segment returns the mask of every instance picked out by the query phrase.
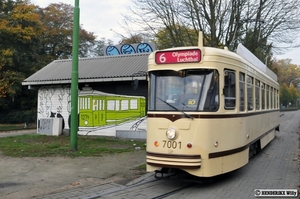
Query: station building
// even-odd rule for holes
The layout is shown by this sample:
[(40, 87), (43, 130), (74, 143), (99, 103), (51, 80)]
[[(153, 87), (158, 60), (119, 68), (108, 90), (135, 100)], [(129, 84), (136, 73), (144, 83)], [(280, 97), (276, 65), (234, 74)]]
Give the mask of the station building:
[[(147, 75), (147, 69), (148, 57), (151, 52), (123, 54), (113, 56), (109, 55), (100, 57), (88, 58), (80, 58), (78, 64), (78, 86), (79, 134), (102, 135), (116, 136), (117, 130), (132, 131), (145, 130), (147, 124), (144, 124), (146, 115), (148, 90)], [(56, 117), (63, 118), (62, 127), (65, 131), (70, 128), (71, 100), (71, 85), (72, 63), (70, 58), (65, 60), (55, 60), (23, 81), (21, 85), (28, 86), (28, 89), (38, 89), (37, 117), (38, 121), (38, 133), (41, 127), (40, 121), (44, 118)]]

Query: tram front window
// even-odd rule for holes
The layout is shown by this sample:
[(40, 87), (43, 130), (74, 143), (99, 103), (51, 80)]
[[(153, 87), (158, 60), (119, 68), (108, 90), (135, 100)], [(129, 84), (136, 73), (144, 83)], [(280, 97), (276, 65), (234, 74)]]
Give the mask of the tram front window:
[(168, 111), (184, 110), (187, 111), (216, 111), (219, 107), (218, 103), (219, 89), (219, 76), (217, 70), (207, 69), (197, 69), (199, 70), (192, 69), (194, 70), (170, 71), (172, 70), (162, 71), (153, 71), (149, 72), (150, 76), (149, 105), (149, 110)]

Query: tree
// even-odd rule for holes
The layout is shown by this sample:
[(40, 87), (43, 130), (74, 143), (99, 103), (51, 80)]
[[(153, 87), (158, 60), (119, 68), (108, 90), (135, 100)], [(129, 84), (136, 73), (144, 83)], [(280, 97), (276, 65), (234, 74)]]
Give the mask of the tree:
[(135, 35), (131, 35), (129, 38), (123, 37), (119, 43), (120, 44), (127, 44), (142, 43), (143, 41), (143, 40), (142, 36), (138, 34), (133, 34)]
[[(154, 42), (158, 44), (157, 45), (158, 49), (162, 49), (174, 47), (183, 46), (197, 46), (198, 39), (198, 35), (191, 29), (186, 28), (186, 27), (175, 24), (175, 26), (171, 28), (164, 28), (158, 31), (154, 40)], [(175, 33), (177, 32), (181, 32), (180, 37), (182, 37), (183, 38), (178, 38), (178, 34)], [(176, 31), (173, 30), (175, 29)]]
[(300, 83), (300, 67), (299, 67), (296, 65), (291, 63), (291, 59), (285, 59), (281, 60), (273, 60), (271, 68), (272, 67), (273, 72), (275, 70), (278, 77), (278, 81), (280, 85), (284, 84), (284, 83), (289, 86), (292, 82), (295, 86), (296, 85), (299, 83)]
[(169, 42), (169, 46), (176, 46), (185, 45), (187, 38), (183, 36), (184, 31), (188, 35), (192, 34), (187, 30), (192, 30), (196, 35), (201, 30), (204, 34), (204, 39), (208, 42), (207, 45), (214, 47), (227, 46), (234, 50), (239, 42), (245, 42), (245, 46), (255, 53), (264, 63), (270, 52), (274, 47), (273, 43), (277, 44), (280, 42), (292, 44), (300, 28), (300, 18), (299, 14), (300, 2), (297, 0), (262, 0), (258, 1), (250, 0), (237, 0), (233, 1), (227, 0), (223, 1), (217, 0), (209, 0), (205, 1), (197, 0), (134, 0), (135, 7), (130, 9), (133, 15), (124, 16), (128, 24), (131, 22), (141, 28), (139, 32), (143, 34), (151, 34), (153, 38), (159, 37), (158, 32), (165, 29), (168, 34)]
[(275, 71), (277, 75), (279, 84), (281, 85), (280, 88), (280, 100), (282, 104), (286, 106), (290, 104), (291, 102), (294, 106), (297, 101), (298, 96), (299, 98), (299, 93), (300, 89), (298, 85), (299, 85), (300, 81), (300, 68), (296, 65), (292, 64), (290, 59), (285, 59), (283, 60), (273, 60), (271, 67), (272, 67), (273, 71)]
[(284, 83), (280, 88), (280, 98), (281, 104), (287, 107), (288, 106), (291, 104), (291, 106), (296, 106), (297, 104), (297, 100), (299, 96), (298, 92), (292, 83), (290, 86), (289, 86)]
[(294, 86), (295, 85), (291, 84), (288, 91), (289, 91), (290, 101), (291, 105), (293, 106), (297, 106), (297, 100), (299, 96), (298, 92)]
[(280, 101), (282, 105), (287, 106), (289, 104), (290, 100), (291, 97), (289, 91), (288, 92), (288, 87), (284, 82), (284, 84), (280, 86)]
[[(258, 58), (264, 63), (269, 66), (271, 65), (270, 59), (270, 55), (272, 55), (272, 52), (271, 52), (273, 45), (272, 43), (268, 44), (266, 39), (265, 38), (257, 39), (256, 35), (258, 34), (253, 31), (254, 30), (249, 30), (246, 34), (244, 38), (241, 40), (244, 46), (254, 54), (255, 54), (257, 58)], [(260, 43), (259, 44), (256, 42), (260, 41)]]
[(19, 97), (23, 88), (22, 89), (21, 82), (32, 73), (33, 63), (37, 61), (38, 57), (36, 53), (39, 45), (39, 38), (42, 32), (42, 29), (38, 14), (36, 14), (34, 5), (27, 4), (27, 1), (1, 1), (0, 14), (1, 12), (0, 25), (0, 63), (1, 61), (0, 70), (0, 108), (3, 109), (7, 108), (11, 105), (15, 105), (11, 107), (18, 107), (20, 100), (16, 101)]
[(89, 54), (89, 56), (93, 57), (98, 56), (104, 56), (104, 48), (107, 46), (113, 45), (113, 41), (109, 40), (104, 39), (106, 38), (101, 38), (100, 40), (96, 40), (95, 43), (94, 47), (91, 50)]
[[(21, 85), (22, 81), (53, 60), (72, 57), (73, 14), (73, 7), (64, 3), (56, 4), (51, 4), (45, 8), (41, 8), (30, 3), (30, 0), (6, 0), (0, 2), (0, 110), (8, 109), (11, 110), (15, 109), (22, 110), (35, 109), (37, 100), (37, 90), (29, 90)], [(91, 56), (94, 52), (96, 38), (92, 32), (89, 32), (81, 28), (80, 32), (79, 53), (81, 57)]]
[[(67, 4), (61, 3), (57, 4), (53, 3), (45, 8), (40, 8), (39, 12), (44, 29), (42, 37), (42, 43), (40, 51), (40, 55), (42, 55), (47, 62), (57, 59), (64, 59), (72, 57), (72, 46), (73, 24), (73, 6)], [(79, 55), (82, 57), (87, 57), (90, 51), (95, 44), (96, 36), (92, 33), (80, 28)]]

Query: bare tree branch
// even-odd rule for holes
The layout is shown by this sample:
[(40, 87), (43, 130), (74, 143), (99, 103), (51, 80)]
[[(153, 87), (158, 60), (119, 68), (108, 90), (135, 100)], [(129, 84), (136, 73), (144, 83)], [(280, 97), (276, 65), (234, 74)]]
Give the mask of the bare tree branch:
[(277, 47), (283, 44), (290, 46), (298, 46), (294, 42), (297, 35), (300, 29), (300, 0), (204, 0), (133, 0), (136, 8), (131, 8), (131, 15), (124, 16), (127, 21), (141, 28), (138, 31), (143, 34), (146, 34), (154, 39), (157, 38), (159, 31), (164, 30), (168, 33), (166, 39), (169, 39), (170, 45), (175, 46), (195, 44), (194, 35), (198, 34), (199, 30), (203, 31), (206, 45), (217, 47), (226, 45), (234, 50), (239, 42), (246, 42), (251, 48), (254, 53), (261, 53), (265, 56), (270, 53), (270, 49), (277, 51), (284, 50)]

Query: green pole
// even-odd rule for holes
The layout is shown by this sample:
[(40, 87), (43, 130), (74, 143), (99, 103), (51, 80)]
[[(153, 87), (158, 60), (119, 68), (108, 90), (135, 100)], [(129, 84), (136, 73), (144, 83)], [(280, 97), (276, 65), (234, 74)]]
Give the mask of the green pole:
[(79, 39), (79, 13), (80, 15), (79, 6), (79, 0), (75, 0), (74, 12), (73, 17), (73, 37), (72, 58), (72, 66), (71, 87), (71, 125), (70, 129), (71, 131), (70, 136), (70, 140), (71, 150), (77, 151), (77, 144), (78, 140), (77, 136), (78, 132), (78, 84), (78, 59)]

